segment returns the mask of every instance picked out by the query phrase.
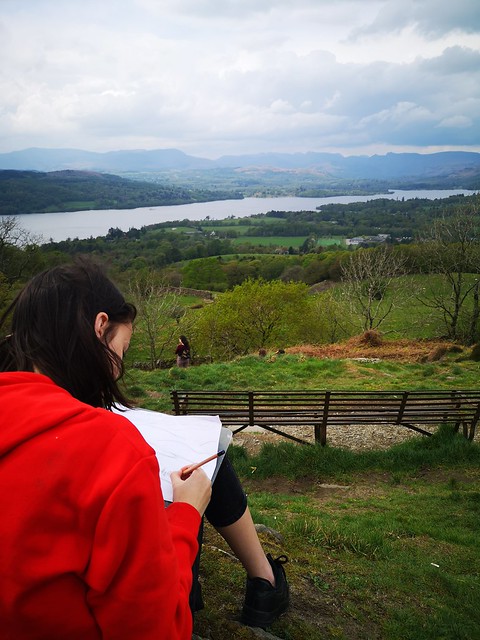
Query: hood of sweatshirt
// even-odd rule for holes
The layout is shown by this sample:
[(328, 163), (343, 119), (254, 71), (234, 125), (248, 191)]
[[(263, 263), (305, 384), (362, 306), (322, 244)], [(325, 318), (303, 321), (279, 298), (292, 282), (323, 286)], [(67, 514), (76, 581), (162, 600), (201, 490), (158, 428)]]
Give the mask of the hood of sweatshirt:
[(41, 374), (25, 372), (14, 372), (10, 373), (0, 373), (0, 457), (5, 455), (23, 443), (75, 417), (97, 411), (87, 405), (76, 400), (65, 390), (58, 386), (49, 378)]

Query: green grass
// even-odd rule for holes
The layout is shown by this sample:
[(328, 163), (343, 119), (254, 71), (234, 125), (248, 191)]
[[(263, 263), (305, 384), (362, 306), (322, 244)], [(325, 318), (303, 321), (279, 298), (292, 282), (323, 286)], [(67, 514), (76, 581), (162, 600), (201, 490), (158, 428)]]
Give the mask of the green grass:
[(127, 387), (145, 408), (161, 411), (171, 411), (172, 407), (169, 397), (169, 389), (238, 390), (300, 389), (363, 390), (382, 390), (477, 389), (480, 376), (480, 363), (460, 358), (458, 354), (451, 354), (439, 361), (431, 363), (367, 362), (352, 360), (326, 360), (286, 354), (264, 358), (249, 356), (226, 363), (217, 363), (194, 366), (185, 369), (173, 368), (147, 372), (128, 368), (128, 364), (136, 354), (128, 352), (126, 381)]
[[(247, 243), (251, 245), (258, 245), (267, 246), (272, 245), (285, 247), (289, 247), (291, 246), (297, 248), (301, 246), (307, 238), (309, 236), (255, 236), (239, 235), (238, 237), (232, 239), (232, 244), (237, 245)], [(317, 245), (320, 246), (343, 245), (345, 241), (344, 237), (337, 236), (333, 237), (318, 238)]]
[[(446, 290), (439, 277), (414, 275), (402, 278), (404, 291), (409, 294), (398, 298), (392, 312), (381, 326), (380, 330), (386, 339), (424, 339), (437, 338), (445, 334), (446, 328), (439, 313), (421, 303), (418, 297), (422, 290), (432, 286), (434, 293), (447, 295)], [(346, 337), (360, 334), (362, 330), (361, 317), (352, 315), (346, 307), (342, 307), (338, 319)], [(138, 361), (148, 361), (149, 355), (146, 340), (140, 340), (134, 335), (130, 351), (129, 362)], [(187, 321), (194, 319), (195, 307), (204, 304), (201, 298), (191, 297), (179, 298), (179, 303), (183, 305), (187, 311)], [(468, 321), (471, 310), (466, 309), (467, 313), (462, 317), (463, 327)], [(138, 323), (136, 334), (142, 334), (142, 321), (140, 316)], [(340, 297), (342, 286), (333, 288), (334, 295)], [(389, 305), (391, 301), (388, 291), (383, 305)], [(233, 254), (223, 259), (238, 259), (238, 254)], [(425, 368), (422, 372), (422, 376), (428, 376), (429, 369)], [(171, 352), (175, 351), (175, 343), (171, 347)], [(293, 345), (289, 344), (277, 345), (284, 347)], [(319, 303), (324, 294), (319, 294)], [(223, 295), (217, 292), (214, 297)], [(190, 335), (189, 331), (185, 329), (185, 334)], [(308, 334), (309, 326), (304, 330)], [(170, 322), (175, 326), (175, 319)], [(475, 277), (471, 275), (466, 279)], [(343, 298), (342, 303), (347, 303)], [(282, 255), (277, 258), (283, 259)]]
[(278, 224), (278, 219), (273, 217), (266, 216), (259, 221), (258, 217), (253, 216), (249, 217), (243, 217), (239, 219), (223, 221), (219, 220), (211, 221), (201, 221), (202, 228), (206, 231), (211, 230), (216, 230), (231, 229), (244, 231), (245, 230), (253, 227), (257, 227), (261, 228), (267, 225)]
[[(254, 521), (275, 530), (281, 537), (259, 533), (265, 551), (290, 558), (287, 568), (292, 594), (291, 609), (271, 627), (275, 637), (285, 640), (471, 640), (480, 637), (480, 554), (478, 550), (478, 524), (480, 520), (480, 445), (453, 433), (450, 427), (442, 424), (432, 437), (416, 437), (387, 450), (355, 451), (338, 447), (302, 446), (283, 441), (267, 444), (251, 457), (244, 448), (232, 445), (229, 453), (246, 489)], [(246, 356), (229, 362), (145, 372), (128, 366), (145, 350), (137, 333), (127, 357), (127, 389), (142, 407), (171, 413), (170, 389), (236, 390), (323, 389), (377, 390), (478, 389), (480, 364), (467, 358), (468, 352), (447, 354), (440, 361), (408, 364), (395, 361), (323, 360), (299, 355)], [(236, 621), (242, 603), (245, 575), (240, 563), (232, 558), (224, 540), (207, 523), (201, 562), (201, 576), (206, 608), (196, 616), (195, 631), (203, 638), (253, 639), (259, 637)], [(393, 336), (432, 337), (441, 325), (430, 322), (427, 310), (413, 299), (393, 314), (386, 326)], [(423, 286), (425, 280), (415, 275), (408, 284)], [(433, 287), (441, 286), (432, 278)]]
[[(281, 541), (266, 533), (260, 535), (264, 548), (274, 555), (285, 554), (290, 558), (287, 569), (292, 592), (290, 611), (273, 625), (271, 631), (276, 637), (291, 640), (343, 639), (348, 640), (471, 640), (480, 636), (480, 555), (478, 551), (478, 524), (480, 516), (480, 447), (443, 428), (435, 437), (405, 443), (385, 452), (340, 454), (320, 448), (291, 445), (265, 448), (261, 454), (249, 459), (245, 468), (239, 465), (239, 456), (235, 456), (235, 463), (247, 489), (254, 521), (263, 524), (281, 534)], [(223, 540), (207, 525), (202, 561), (202, 571), (206, 609), (196, 617), (196, 630), (204, 637), (254, 638), (253, 633), (233, 622), (241, 606), (244, 576), (240, 565), (218, 551), (227, 549)], [(319, 468), (302, 466), (303, 459), (295, 456), (301, 450), (319, 458)], [(260, 470), (270, 456), (276, 458), (277, 467)], [(332, 465), (327, 469), (321, 464), (323, 456), (332, 456)]]
[(324, 246), (326, 247), (334, 245), (345, 245), (345, 237), (341, 236), (331, 236), (327, 237), (322, 237), (317, 239), (317, 246)]
[[(287, 569), (292, 595), (291, 608), (269, 630), (282, 640), (472, 640), (480, 636), (480, 555), (478, 549), (478, 523), (480, 519), (480, 447), (443, 425), (431, 438), (417, 437), (386, 450), (356, 451), (338, 447), (302, 446), (283, 441), (267, 445), (250, 457), (243, 447), (232, 445), (229, 454), (245, 487), (254, 521), (278, 532), (276, 538), (267, 532), (259, 534), (263, 547), (275, 557), (285, 553), (289, 558)], [(480, 364), (451, 353), (441, 361), (429, 363), (365, 362), (350, 360), (324, 360), (290, 355), (240, 358), (232, 362), (148, 372), (130, 369), (127, 376), (129, 390), (143, 407), (170, 412), (169, 389), (174, 388), (197, 389), (381, 389), (478, 388)], [(203, 638), (257, 639), (252, 630), (237, 623), (242, 603), (245, 576), (241, 564), (230, 555), (225, 542), (207, 523), (200, 570), (206, 608), (195, 616), (195, 631)]]
[[(392, 292), (387, 289), (384, 299), (380, 304), (379, 318), (383, 311), (389, 307), (392, 302), (394, 303), (393, 312), (388, 315), (386, 319), (381, 325), (380, 330), (390, 338), (400, 338), (405, 337), (415, 339), (430, 338), (446, 334), (446, 328), (441, 314), (437, 309), (433, 309), (424, 303), (433, 296), (448, 299), (451, 293), (439, 275), (410, 275), (399, 278), (397, 284), (401, 293), (397, 293), (392, 300)], [(458, 326), (462, 328), (462, 322), (468, 324), (471, 311), (471, 304), (469, 299), (462, 313), (463, 319)], [(466, 274), (465, 283), (471, 282), (476, 278), (475, 274)], [(342, 290), (341, 286), (335, 290), (335, 295), (340, 298)], [(357, 329), (356, 333), (360, 333), (360, 324), (357, 320)], [(467, 316), (465, 320), (465, 312), (467, 312)]]
[(298, 479), (304, 477), (320, 480), (334, 477), (342, 481), (349, 480), (352, 473), (377, 471), (396, 474), (417, 472), (423, 468), (443, 465), (458, 466), (480, 464), (480, 448), (477, 444), (473, 445), (464, 437), (453, 433), (449, 426), (441, 425), (436, 433), (430, 437), (419, 437), (392, 447), (386, 451), (376, 450), (358, 452), (340, 448), (315, 446), (300, 446), (285, 441), (274, 444), (266, 443), (259, 454), (252, 457), (248, 456), (243, 448), (233, 446), (231, 454), (238, 472), (245, 476), (250, 475), (254, 467), (256, 478), (270, 478), (278, 474), (291, 479)]

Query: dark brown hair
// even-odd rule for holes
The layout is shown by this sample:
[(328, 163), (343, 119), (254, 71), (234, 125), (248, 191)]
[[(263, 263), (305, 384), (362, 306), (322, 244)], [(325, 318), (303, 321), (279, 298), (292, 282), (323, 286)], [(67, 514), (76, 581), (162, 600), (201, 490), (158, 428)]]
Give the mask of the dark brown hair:
[(126, 302), (122, 294), (106, 275), (101, 267), (88, 260), (81, 260), (69, 265), (58, 266), (38, 274), (27, 284), (4, 314), (0, 321), (0, 328), (4, 328), (11, 314), (10, 334), (0, 342), (0, 371), (33, 371), (35, 367), (78, 399), (93, 406), (111, 407), (116, 403), (130, 405), (116, 382), (123, 374), (123, 362), (107, 345), (105, 341), (97, 338), (94, 327), (95, 320), (98, 313), (105, 312), (109, 319), (108, 332), (104, 336), (108, 342), (108, 334), (114, 333), (118, 324), (134, 322), (136, 310), (132, 304)]

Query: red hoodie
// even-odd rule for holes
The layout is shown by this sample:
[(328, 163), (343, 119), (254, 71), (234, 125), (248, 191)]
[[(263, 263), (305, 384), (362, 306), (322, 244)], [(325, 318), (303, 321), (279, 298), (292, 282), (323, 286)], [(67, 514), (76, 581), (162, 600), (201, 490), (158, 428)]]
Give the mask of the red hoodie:
[(171, 640), (191, 638), (192, 622), (188, 602), (200, 515), (191, 505), (175, 502), (165, 510), (160, 486), (158, 464), (154, 452), (131, 423), (121, 416), (81, 403), (45, 376), (33, 373), (0, 373), (0, 639), (6, 640)]

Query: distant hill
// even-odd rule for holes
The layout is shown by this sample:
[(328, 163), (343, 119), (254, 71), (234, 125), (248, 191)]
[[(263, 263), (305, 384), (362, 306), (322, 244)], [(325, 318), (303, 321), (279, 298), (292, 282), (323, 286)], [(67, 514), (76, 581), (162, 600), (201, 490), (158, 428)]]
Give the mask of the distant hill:
[(179, 204), (255, 196), (281, 196), (318, 197), (385, 193), (391, 189), (463, 189), (480, 190), (480, 153), (464, 152), (445, 152), (425, 155), (413, 153), (345, 157), (339, 154), (310, 152), (289, 154), (275, 153), (222, 157), (215, 160), (193, 157), (175, 149), (123, 151), (99, 153), (70, 149), (45, 149), (35, 148), (0, 155), (0, 215), (15, 215), (25, 213), (137, 207)]
[(0, 170), (0, 215), (16, 215), (30, 213), (42, 213), (60, 211), (72, 211), (90, 209), (117, 209), (193, 203), (241, 197), (241, 195), (216, 191), (186, 189), (174, 186), (146, 183), (130, 180), (114, 175), (91, 172), (70, 170), (49, 172)]
[(445, 151), (441, 153), (422, 154), (418, 153), (388, 153), (383, 156), (344, 156), (332, 153), (275, 153), (244, 156), (224, 156), (217, 161), (218, 165), (226, 167), (240, 167), (251, 166), (290, 169), (322, 169), (327, 173), (338, 177), (349, 178), (390, 178), (439, 175), (470, 167), (480, 168), (480, 153), (474, 153), (466, 151)]
[(144, 171), (155, 171), (172, 168), (181, 169), (201, 169), (210, 167), (212, 161), (187, 155), (177, 149), (116, 151), (101, 153), (72, 149), (55, 149), (31, 148), (24, 150), (0, 154), (0, 169), (47, 171), (69, 170), (109, 172)]
[(325, 178), (383, 180), (428, 180), (439, 177), (468, 177), (480, 175), (480, 153), (466, 152), (445, 152), (429, 154), (405, 153), (389, 153), (385, 155), (361, 156), (343, 156), (339, 154), (310, 152), (304, 153), (271, 153), (220, 157), (216, 160), (194, 157), (175, 149), (141, 150), (128, 150), (100, 153), (71, 149), (50, 149), (33, 148), (0, 154), (0, 169), (48, 171), (71, 170), (106, 172), (110, 173), (180, 171), (224, 169), (250, 169), (306, 172), (312, 171)]

